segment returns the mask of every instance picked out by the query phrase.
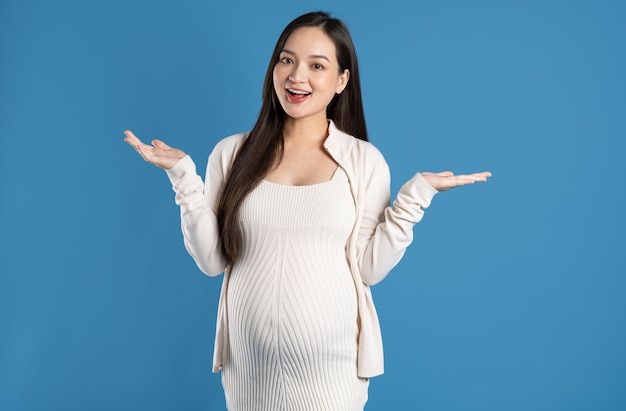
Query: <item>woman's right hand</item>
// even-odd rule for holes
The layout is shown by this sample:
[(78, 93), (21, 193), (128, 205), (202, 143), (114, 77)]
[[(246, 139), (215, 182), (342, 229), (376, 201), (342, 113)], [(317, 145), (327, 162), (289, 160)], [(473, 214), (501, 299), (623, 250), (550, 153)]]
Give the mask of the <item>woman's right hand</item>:
[(146, 162), (153, 164), (165, 170), (169, 170), (181, 159), (187, 155), (184, 152), (178, 149), (170, 147), (162, 141), (156, 139), (151, 141), (152, 145), (142, 143), (129, 129), (123, 132), (126, 136), (124, 140), (136, 150)]

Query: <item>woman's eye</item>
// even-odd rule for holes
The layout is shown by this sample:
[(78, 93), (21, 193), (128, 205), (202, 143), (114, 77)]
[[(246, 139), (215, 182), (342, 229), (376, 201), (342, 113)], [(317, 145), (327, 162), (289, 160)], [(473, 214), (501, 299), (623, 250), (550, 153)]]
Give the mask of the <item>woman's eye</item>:
[(284, 57), (280, 59), (281, 62), (285, 64), (290, 64), (292, 63), (292, 59), (291, 59), (287, 57)]
[(315, 63), (311, 66), (316, 70), (320, 70), (324, 68), (323, 67), (321, 64)]

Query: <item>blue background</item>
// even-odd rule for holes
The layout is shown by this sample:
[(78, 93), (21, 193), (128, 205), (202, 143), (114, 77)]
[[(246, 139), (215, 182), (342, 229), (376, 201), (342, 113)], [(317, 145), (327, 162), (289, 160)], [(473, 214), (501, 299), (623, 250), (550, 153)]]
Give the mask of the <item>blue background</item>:
[(204, 277), (184, 250), (173, 193), (164, 172), (144, 163), (123, 141), (122, 131), (128, 127), (145, 140), (157, 137), (190, 153), (203, 173), (208, 153), (220, 138), (251, 128), (258, 112), (263, 75), (276, 38), (290, 19), (310, 10), (326, 9), (349, 24), (359, 54), (370, 138), (387, 157), (392, 172), (394, 192), (417, 171), (494, 172), (490, 182), (439, 194), (415, 231), (417, 238), (396, 270), (373, 290), (382, 323), (386, 353), (386, 375), (371, 380), (369, 410), (626, 410), (626, 343), (624, 177), (626, 98), (625, 1), (316, 1), (231, 2), (142, 0), (74, 1), (0, 1), (0, 171), (2, 178), (0, 215), (0, 410), (222, 410), (224, 403), (219, 374), (210, 374), (216, 307), (221, 280)]

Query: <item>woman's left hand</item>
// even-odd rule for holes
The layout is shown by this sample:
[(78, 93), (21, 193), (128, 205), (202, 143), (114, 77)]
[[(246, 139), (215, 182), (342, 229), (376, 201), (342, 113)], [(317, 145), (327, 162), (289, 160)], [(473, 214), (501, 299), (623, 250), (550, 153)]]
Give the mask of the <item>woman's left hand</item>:
[(465, 175), (455, 175), (452, 171), (439, 172), (441, 173), (422, 172), (420, 173), (429, 184), (438, 191), (445, 191), (456, 187), (474, 183), (477, 182), (486, 182), (488, 177), (491, 177), (491, 173), (487, 171)]

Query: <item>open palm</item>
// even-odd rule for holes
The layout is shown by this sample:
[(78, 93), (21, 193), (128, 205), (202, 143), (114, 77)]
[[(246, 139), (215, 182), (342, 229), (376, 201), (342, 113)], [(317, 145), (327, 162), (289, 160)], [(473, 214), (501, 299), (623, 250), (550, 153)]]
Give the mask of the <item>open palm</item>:
[(179, 160), (186, 156), (184, 152), (178, 149), (169, 146), (161, 140), (152, 140), (152, 145), (145, 144), (129, 130), (123, 131), (126, 136), (124, 140), (138, 152), (144, 160), (161, 168), (167, 170), (171, 169)]
[(422, 172), (420, 173), (429, 184), (439, 191), (445, 191), (460, 186), (470, 184), (477, 182), (486, 182), (488, 177), (491, 177), (491, 173), (487, 171), (464, 175), (455, 175), (452, 171), (439, 172), (441, 173)]

